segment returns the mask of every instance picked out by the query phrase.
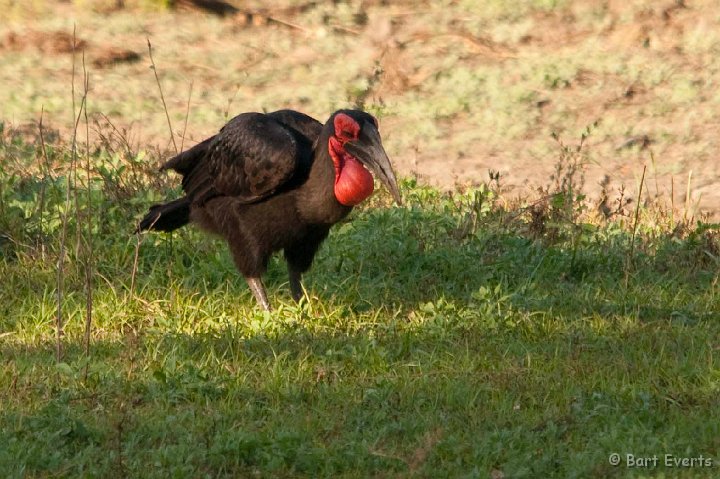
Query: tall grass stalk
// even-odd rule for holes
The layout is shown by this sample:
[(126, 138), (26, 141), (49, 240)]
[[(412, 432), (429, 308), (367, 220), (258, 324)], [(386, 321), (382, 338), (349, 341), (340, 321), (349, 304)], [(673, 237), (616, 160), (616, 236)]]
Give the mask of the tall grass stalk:
[(170, 133), (170, 137), (176, 154), (179, 152), (174, 136), (170, 117), (168, 111), (162, 88), (159, 78), (156, 66), (154, 60), (152, 52), (152, 46), (148, 37), (147, 42), (150, 60), (151, 60), (151, 69), (153, 70), (163, 106), (168, 124), (168, 128)]
[(634, 260), (636, 238), (639, 221), (639, 215), (641, 203), (643, 187), (647, 168), (647, 165), (644, 165), (638, 192), (632, 229), (630, 246), (625, 269), (625, 279), (624, 277), (625, 290), (627, 291), (631, 271)]
[[(86, 141), (85, 149), (86, 171), (86, 209), (85, 213), (86, 223), (86, 237), (84, 242), (85, 250), (84, 254), (85, 258), (85, 279), (86, 301), (86, 310), (84, 338), (84, 346), (86, 358), (90, 359), (90, 344), (93, 310), (93, 233), (92, 229), (93, 221), (92, 190), (92, 174), (90, 152), (90, 139), (87, 106), (84, 110), (84, 114)], [(82, 64), (84, 79), (84, 97), (87, 97), (89, 89), (89, 74), (86, 68), (85, 56), (83, 51), (83, 60)], [(85, 363), (84, 374), (84, 378), (87, 379), (89, 360)], [(81, 229), (81, 222), (78, 222), (78, 229)]]

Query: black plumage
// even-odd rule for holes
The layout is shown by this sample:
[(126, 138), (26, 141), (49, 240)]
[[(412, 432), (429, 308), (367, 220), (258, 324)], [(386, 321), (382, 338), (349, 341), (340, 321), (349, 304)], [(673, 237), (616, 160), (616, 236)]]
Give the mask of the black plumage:
[[(261, 279), (271, 254), (282, 250), (287, 261), (292, 295), (297, 300), (302, 296), (301, 275), (309, 269), (320, 245), (328, 235), (330, 227), (348, 214), (356, 200), (345, 200), (342, 185), (352, 192), (355, 183), (362, 183), (367, 171), (357, 173), (359, 163), (368, 167), (388, 187), (399, 204), (400, 198), (392, 168), (382, 147), (375, 119), (366, 113), (354, 110), (342, 110), (333, 114), (325, 125), (304, 114), (289, 109), (271, 113), (244, 113), (232, 119), (217, 134), (169, 160), (160, 170), (173, 170), (181, 174), (185, 196), (165, 204), (152, 206), (139, 225), (138, 230), (171, 231), (191, 222), (210, 232), (220, 235), (228, 242), (236, 266), (245, 277), (257, 301), (266, 309), (270, 308)], [(373, 190), (371, 183), (355, 195), (360, 199)]]

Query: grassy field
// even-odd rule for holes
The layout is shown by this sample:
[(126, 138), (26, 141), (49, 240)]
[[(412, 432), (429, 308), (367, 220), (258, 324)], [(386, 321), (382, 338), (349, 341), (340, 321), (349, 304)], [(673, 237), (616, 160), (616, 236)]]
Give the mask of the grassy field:
[[(571, 165), (582, 156), (574, 147), (557, 148), (562, 181), (547, 186), (547, 196), (523, 203), (505, 203), (492, 185), (444, 195), (409, 178), (403, 184), (405, 207), (391, 207), (388, 195), (380, 194), (334, 230), (307, 279), (308, 299), (296, 306), (289, 297), (283, 263), (272, 262), (268, 284), (277, 312), (260, 313), (222, 244), (192, 229), (142, 237), (140, 247), (131, 232), (139, 214), (154, 200), (173, 193), (170, 182), (150, 170), (158, 158), (117, 148), (82, 151), (74, 168), (71, 144), (26, 145), (5, 132), (0, 147), (0, 270), (2, 294), (0, 305), (0, 475), (7, 477), (602, 477), (614, 476), (715, 477), (720, 448), (720, 406), (718, 258), (720, 243), (715, 225), (683, 221), (651, 206), (640, 207), (637, 225), (630, 205), (602, 220), (586, 206)], [(666, 468), (662, 455), (712, 458), (716, 467)], [(656, 468), (627, 469), (625, 454), (662, 457)], [(62, 352), (57, 360), (58, 280), (61, 284)], [(89, 351), (84, 350), (88, 310), (91, 314)], [(618, 468), (608, 464), (612, 452), (624, 457)], [(66, 230), (61, 275), (56, 268)]]
[[(293, 23), (246, 26), (231, 20), (168, 11), (140, 17), (137, 10), (95, 11), (37, 1), (20, 8), (13, 2), (0, 13), (0, 169), (0, 477), (487, 477), (492, 478), (717, 477), (720, 458), (720, 226), (696, 209), (700, 194), (714, 206), (717, 133), (716, 102), (720, 13), (707, 1), (681, 3), (552, 1), (488, 2), (437, 2), (367, 2), (368, 24), (358, 17), (360, 2), (320, 3), (303, 11), (273, 13)], [(138, 62), (94, 67), (96, 55), (120, 44), (142, 53), (150, 36), (174, 131), (182, 133), (189, 106), (186, 146), (215, 131), (232, 112), (295, 107), (324, 119), (333, 109), (362, 102), (379, 117), (390, 156), (401, 165), (404, 207), (394, 206), (383, 190), (334, 228), (305, 281), (308, 296), (298, 305), (291, 300), (283, 260), (273, 259), (266, 283), (275, 312), (260, 312), (223, 243), (188, 227), (173, 234), (133, 235), (136, 222), (151, 203), (178, 194), (177, 179), (156, 173), (170, 146), (165, 116), (146, 52)], [(75, 20), (86, 43), (91, 88), (84, 92), (80, 56), (75, 57), (75, 97), (71, 96), (73, 59), (43, 44), (46, 33), (71, 31)], [(425, 185), (429, 174), (467, 168), (466, 184), (444, 191)], [(635, 184), (596, 184), (605, 169)], [(679, 174), (673, 204), (666, 183)], [(631, 467), (632, 458), (654, 458), (641, 467)], [(522, 177), (533, 183), (518, 196)], [(21, 48), (13, 38), (36, 39)], [(685, 189), (689, 169), (697, 183)], [(41, 109), (45, 134), (37, 133)], [(488, 168), (502, 172), (488, 181)], [(372, 76), (378, 61), (384, 73)], [(80, 118), (76, 133), (69, 119)]]

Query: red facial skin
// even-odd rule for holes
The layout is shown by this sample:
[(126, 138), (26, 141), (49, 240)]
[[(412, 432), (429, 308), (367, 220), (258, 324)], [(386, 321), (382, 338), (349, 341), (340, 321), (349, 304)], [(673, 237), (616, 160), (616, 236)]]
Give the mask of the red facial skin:
[(336, 176), (334, 188), (336, 199), (342, 204), (348, 206), (355, 206), (371, 195), (374, 189), (374, 183), (372, 175), (359, 161), (345, 150), (344, 144), (358, 138), (360, 127), (356, 121), (346, 114), (338, 113), (334, 119), (335, 136), (329, 138), (328, 149), (335, 167)]

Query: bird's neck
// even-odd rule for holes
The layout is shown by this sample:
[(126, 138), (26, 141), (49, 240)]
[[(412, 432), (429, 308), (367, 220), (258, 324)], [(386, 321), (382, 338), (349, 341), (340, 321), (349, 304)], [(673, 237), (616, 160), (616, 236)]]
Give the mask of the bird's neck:
[(307, 180), (299, 191), (299, 195), (297, 207), (299, 212), (306, 222), (320, 224), (333, 224), (343, 218), (352, 210), (352, 206), (342, 204), (338, 199), (335, 193), (336, 179), (337, 175), (334, 163), (328, 148), (328, 144), (331, 132), (325, 127), (313, 148), (313, 160), (308, 175)]

